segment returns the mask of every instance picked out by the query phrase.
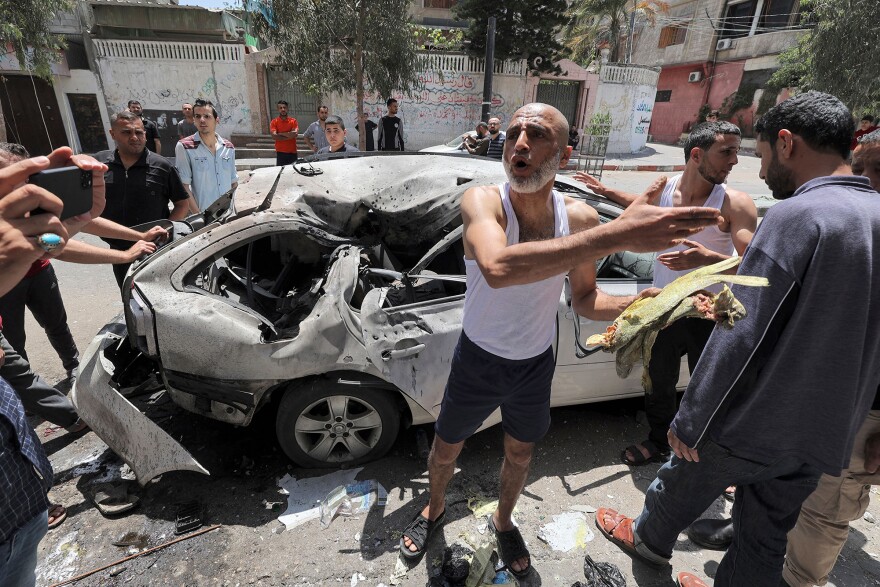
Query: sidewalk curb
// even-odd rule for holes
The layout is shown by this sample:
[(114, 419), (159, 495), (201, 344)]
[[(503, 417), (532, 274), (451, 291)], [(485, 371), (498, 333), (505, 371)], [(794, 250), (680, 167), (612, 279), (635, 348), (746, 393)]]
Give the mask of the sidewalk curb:
[(682, 171), (686, 168), (684, 164), (674, 165), (648, 165), (626, 164), (616, 165), (618, 164), (604, 164), (602, 169), (605, 171), (635, 171), (658, 172), (675, 172)]

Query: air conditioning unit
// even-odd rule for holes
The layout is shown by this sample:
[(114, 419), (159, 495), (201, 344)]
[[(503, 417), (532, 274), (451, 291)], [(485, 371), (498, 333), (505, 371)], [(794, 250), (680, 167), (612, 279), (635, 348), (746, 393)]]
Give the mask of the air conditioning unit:
[(699, 82), (702, 78), (702, 72), (700, 71), (693, 71), (695, 72), (690, 72), (688, 78), (688, 82), (694, 83), (695, 82)]
[(722, 39), (716, 42), (716, 51), (726, 50), (734, 47), (734, 43), (733, 39)]

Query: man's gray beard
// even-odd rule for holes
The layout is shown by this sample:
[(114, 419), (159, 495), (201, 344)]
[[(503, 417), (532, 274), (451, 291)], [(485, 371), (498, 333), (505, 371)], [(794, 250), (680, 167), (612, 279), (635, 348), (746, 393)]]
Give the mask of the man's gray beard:
[(537, 192), (555, 177), (558, 170), (561, 159), (561, 149), (557, 149), (555, 156), (547, 160), (529, 177), (519, 177), (515, 176), (511, 173), (512, 169), (510, 162), (505, 158), (503, 161), (503, 166), (511, 186), (517, 193), (533, 193)]

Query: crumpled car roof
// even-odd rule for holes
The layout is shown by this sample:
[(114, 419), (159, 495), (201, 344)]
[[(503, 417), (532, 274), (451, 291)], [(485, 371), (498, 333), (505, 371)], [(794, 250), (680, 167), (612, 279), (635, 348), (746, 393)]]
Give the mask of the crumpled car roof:
[(291, 166), (266, 168), (255, 171), (249, 180), (238, 188), (235, 195), (236, 209), (240, 211), (263, 206), (267, 195), (271, 195), (270, 211), (291, 211), (320, 220), (323, 229), (336, 234), (357, 234), (363, 222), (378, 223), (382, 226), (382, 238), (390, 246), (410, 246), (431, 239), (459, 218), (459, 198), (468, 187), (503, 183), (506, 178), (501, 162), (468, 157), (425, 154), (397, 154), (389, 156), (365, 156), (295, 165), (299, 170), (320, 169), (320, 174), (310, 176), (299, 173)]

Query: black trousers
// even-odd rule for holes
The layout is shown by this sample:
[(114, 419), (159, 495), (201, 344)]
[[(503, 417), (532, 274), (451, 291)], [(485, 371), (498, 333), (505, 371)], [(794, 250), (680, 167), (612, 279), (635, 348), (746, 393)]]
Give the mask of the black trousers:
[(26, 350), (25, 307), (29, 309), (36, 320), (46, 333), (50, 343), (62, 362), (64, 369), (69, 372), (77, 368), (79, 364), (79, 353), (67, 323), (67, 316), (54, 268), (50, 265), (35, 275), (23, 279), (5, 295), (0, 300), (0, 316), (3, 320), (3, 334), (9, 343), (25, 361), (29, 361)]
[(37, 415), (53, 424), (64, 427), (69, 427), (76, 423), (78, 416), (76, 409), (68, 398), (60, 391), (49, 385), (31, 370), (29, 363), (11, 346), (2, 334), (0, 334), (0, 346), (5, 354), (5, 360), (0, 369), (0, 376), (9, 383), (21, 400), (26, 410)]
[(668, 446), (667, 431), (678, 410), (676, 387), (679, 379), (681, 358), (687, 354), (690, 373), (694, 369), (715, 325), (714, 321), (698, 318), (686, 318), (677, 321), (659, 332), (652, 349), (651, 359), (648, 369), (652, 381), (653, 391), (645, 395), (645, 409), (650, 428), (649, 439), (662, 448)]
[(296, 162), (298, 158), (298, 153), (290, 153), (276, 152), (276, 166), (281, 166), (291, 164)]

